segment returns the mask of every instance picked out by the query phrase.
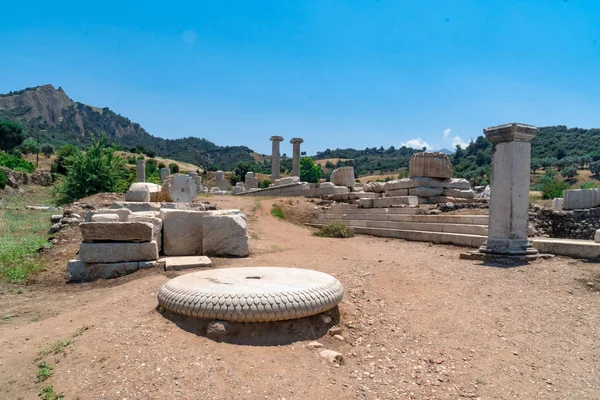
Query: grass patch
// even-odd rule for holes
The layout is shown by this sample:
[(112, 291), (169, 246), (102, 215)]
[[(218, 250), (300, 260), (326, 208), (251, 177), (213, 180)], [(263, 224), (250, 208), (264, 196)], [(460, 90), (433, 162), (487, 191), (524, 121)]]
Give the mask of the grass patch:
[(47, 231), (50, 225), (50, 216), (52, 212), (0, 210), (0, 279), (15, 283), (24, 282), (29, 275), (42, 269), (37, 251), (41, 248), (49, 245), (47, 241)]
[(260, 200), (255, 200), (252, 208), (252, 212), (255, 212), (261, 209), (262, 209), (262, 204)]
[(281, 219), (285, 219), (285, 215), (283, 209), (278, 205), (273, 205), (271, 209), (270, 213), (277, 218)]
[(321, 228), (313, 235), (321, 237), (338, 238), (349, 238), (354, 236), (354, 233), (351, 228), (350, 228), (341, 222), (331, 222)]
[(46, 384), (40, 389), (39, 396), (42, 400), (57, 400), (64, 399), (64, 394), (60, 393), (57, 393), (52, 385)]
[(42, 357), (49, 354), (53, 354), (55, 355), (65, 351), (63, 350), (72, 343), (71, 342), (70, 340), (61, 340), (53, 344), (48, 345), (44, 347), (38, 352), (38, 357)]
[(77, 330), (73, 336), (73, 338), (75, 338), (81, 336), (84, 332), (88, 330), (90, 328), (87, 326), (83, 326)]
[(37, 382), (37, 383), (41, 383), (49, 378), (53, 375), (53, 367), (46, 363), (47, 362), (43, 362), (39, 364), (38, 363)]

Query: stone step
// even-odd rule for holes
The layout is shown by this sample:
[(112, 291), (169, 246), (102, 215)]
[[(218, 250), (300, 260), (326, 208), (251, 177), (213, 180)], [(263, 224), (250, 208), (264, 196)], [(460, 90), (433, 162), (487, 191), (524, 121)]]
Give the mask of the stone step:
[(333, 208), (333, 207), (325, 212), (328, 214), (355, 213), (358, 214), (394, 214), (417, 215), (425, 213), (423, 210), (415, 207), (409, 207), (387, 208), (368, 208), (370, 209), (362, 208)]
[[(447, 223), (427, 223), (409, 222), (387, 221), (355, 220), (350, 220), (348, 221), (343, 221), (348, 227), (367, 227), (393, 229), (413, 231), (438, 232), (469, 234), (487, 236), (487, 227), (483, 225), (455, 224)], [(316, 223), (321, 223), (325, 224), (332, 221), (318, 221), (317, 219)]]
[[(478, 248), (484, 243), (487, 237), (478, 235), (455, 233), (440, 232), (420, 231), (408, 230), (392, 229), (368, 227), (353, 227), (354, 233), (383, 237), (395, 238), (416, 241), (429, 242), (439, 244), (450, 244)], [(323, 224), (309, 224), (318, 228), (323, 226)]]
[(404, 214), (370, 213), (365, 214), (350, 212), (345, 214), (329, 213), (318, 214), (317, 221), (332, 221), (339, 220), (343, 221), (360, 220), (383, 221), (411, 222), (422, 223), (443, 223), (460, 224), (479, 225), (488, 226), (488, 215), (402, 215)]
[(600, 244), (590, 240), (564, 239), (560, 238), (530, 238), (532, 244), (539, 252), (585, 259), (596, 259), (600, 258)]

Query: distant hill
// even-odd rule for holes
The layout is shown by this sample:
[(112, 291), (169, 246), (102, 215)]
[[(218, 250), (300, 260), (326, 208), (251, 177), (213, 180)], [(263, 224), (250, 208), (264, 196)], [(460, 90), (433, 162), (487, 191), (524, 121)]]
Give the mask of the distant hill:
[(163, 139), (149, 134), (139, 125), (105, 107), (101, 108), (91, 106), (71, 100), (61, 88), (56, 89), (51, 85), (43, 85), (0, 95), (0, 118), (20, 123), (28, 136), (36, 137), (39, 133), (41, 145), (49, 144), (55, 147), (65, 144), (86, 145), (90, 143), (93, 137), (104, 133), (110, 142), (125, 149), (136, 147), (142, 148), (146, 151), (152, 151), (161, 156), (198, 165), (209, 170), (233, 170), (238, 161), (254, 161), (251, 150), (244, 146), (219, 146), (205, 139), (193, 137), (178, 139)]
[(317, 152), (317, 156), (313, 156), (313, 160), (319, 160), (336, 159), (337, 162), (327, 161), (324, 166), (329, 170), (336, 167), (347, 166), (354, 166), (356, 176), (370, 175), (383, 172), (395, 171), (407, 167), (413, 153), (424, 151), (424, 149), (419, 150), (410, 148), (404, 146), (398, 149), (393, 146), (387, 149), (380, 147), (368, 148), (364, 150), (346, 149), (337, 149), (333, 150), (327, 149), (322, 152)]
[(443, 148), (444, 149), (437, 150), (435, 151), (443, 153), (447, 155), (455, 154), (454, 153), (454, 151)]

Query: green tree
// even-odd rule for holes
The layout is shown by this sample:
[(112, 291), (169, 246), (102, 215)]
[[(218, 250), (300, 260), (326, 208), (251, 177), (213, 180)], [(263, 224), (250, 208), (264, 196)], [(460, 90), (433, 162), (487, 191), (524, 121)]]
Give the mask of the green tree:
[(65, 165), (67, 170), (67, 175), (55, 187), (54, 193), (57, 204), (67, 204), (87, 196), (103, 192), (121, 192), (127, 189), (128, 183), (127, 179), (128, 173), (123, 158), (114, 156), (111, 148), (105, 145), (106, 140), (103, 134), (97, 141), (88, 148), (86, 152), (79, 151), (67, 157)]
[(22, 127), (15, 123), (7, 121), (0, 121), (0, 148), (5, 150), (7, 152), (12, 149), (18, 146), (22, 143), (24, 139)]
[(179, 168), (178, 164), (174, 163), (170, 163), (169, 166), (170, 172), (173, 174), (179, 173)]
[(44, 155), (49, 158), (53, 153), (54, 151), (53, 147), (50, 145), (46, 145), (42, 147), (41, 150)]
[(32, 154), (36, 153), (38, 148), (37, 145), (36, 141), (30, 138), (29, 138), (25, 140), (19, 146), (23, 154)]
[(536, 173), (536, 171), (542, 167), (542, 163), (540, 159), (537, 158), (533, 158), (531, 161), (531, 169), (534, 174)]
[(4, 171), (0, 169), (0, 189), (4, 189), (7, 183), (8, 183), (8, 179)]
[[(238, 182), (240, 181), (244, 182), (245, 181), (245, 177), (247, 172), (254, 171), (254, 167), (250, 162), (244, 161), (240, 161), (242, 162), (238, 162), (234, 171), (234, 175), (236, 175), (239, 177)], [(233, 182), (232, 185), (236, 185)]]
[(551, 199), (563, 197), (563, 191), (568, 189), (569, 185), (565, 182), (561, 180), (555, 179), (550, 179), (543, 184), (542, 188), (543, 198), (546, 199)]
[(322, 171), (320, 165), (313, 162), (312, 158), (307, 156), (300, 159), (300, 180), (304, 182), (314, 183), (318, 183), (322, 175)]
[(562, 173), (562, 175), (568, 178), (575, 178), (573, 177), (577, 176), (577, 170), (576, 166), (571, 165), (563, 169), (561, 173)]
[(57, 157), (52, 167), (53, 172), (65, 175), (67, 173), (66, 164), (69, 157), (79, 152), (79, 149), (75, 146), (71, 144), (66, 144), (68, 145), (61, 146), (56, 153)]
[(600, 161), (594, 161), (589, 164), (589, 169), (596, 177), (600, 177)]

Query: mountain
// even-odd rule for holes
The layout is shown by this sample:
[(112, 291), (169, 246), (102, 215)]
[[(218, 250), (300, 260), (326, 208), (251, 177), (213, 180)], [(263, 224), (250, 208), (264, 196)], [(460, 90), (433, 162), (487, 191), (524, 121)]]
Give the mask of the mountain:
[(193, 137), (178, 139), (164, 139), (151, 135), (139, 125), (105, 107), (99, 108), (76, 102), (69, 98), (62, 88), (57, 89), (48, 84), (0, 95), (0, 119), (10, 120), (22, 125), (26, 134), (35, 139), (39, 133), (41, 145), (49, 144), (56, 148), (64, 144), (87, 145), (96, 137), (103, 133), (107, 136), (109, 142), (127, 149), (137, 146), (147, 152), (151, 151), (160, 156), (195, 164), (210, 170), (233, 170), (238, 161), (253, 161), (252, 150), (244, 146), (219, 146), (205, 139)]
[(439, 150), (436, 151), (438, 152), (445, 153), (443, 154), (450, 155), (454, 154), (454, 151), (443, 148)]

